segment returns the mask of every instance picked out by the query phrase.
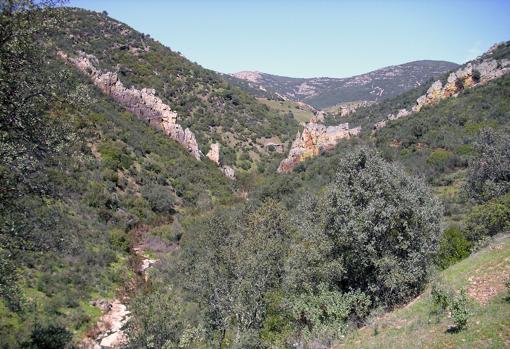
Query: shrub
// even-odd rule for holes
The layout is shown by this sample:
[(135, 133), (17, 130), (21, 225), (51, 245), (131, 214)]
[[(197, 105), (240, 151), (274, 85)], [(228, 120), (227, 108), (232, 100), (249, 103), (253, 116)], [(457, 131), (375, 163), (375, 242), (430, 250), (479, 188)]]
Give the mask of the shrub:
[(116, 170), (120, 168), (128, 169), (131, 165), (133, 161), (127, 153), (127, 148), (125, 144), (119, 141), (113, 142), (107, 141), (102, 143), (98, 146), (98, 150), (101, 155), (102, 162), (109, 168), (112, 170)]
[(150, 184), (143, 187), (141, 191), (143, 198), (149, 202), (151, 208), (154, 212), (163, 213), (169, 213), (173, 211), (174, 201), (173, 197), (169, 190), (165, 187), (161, 185), (154, 184)]
[(43, 327), (39, 325), (33, 329), (29, 342), (24, 343), (23, 347), (33, 349), (59, 349), (66, 348), (72, 339), (72, 334), (63, 327), (56, 325), (50, 325), (47, 327)]
[(465, 290), (461, 289), (457, 294), (443, 284), (445, 282), (435, 282), (432, 286), (431, 294), (433, 307), (433, 312), (439, 315), (443, 315), (447, 312), (450, 312), (451, 318), (455, 326), (452, 330), (457, 331), (461, 331), (466, 327), (470, 314), (467, 295)]
[(510, 136), (505, 132), (499, 133), (490, 128), (486, 128), (481, 131), (475, 145), (475, 149), (478, 155), (470, 162), (468, 170), (468, 177), (465, 189), (471, 198), (478, 202), (483, 202), (495, 197), (503, 195), (510, 191)]
[(368, 315), (371, 304), (369, 297), (363, 293), (359, 291), (344, 293), (333, 290), (328, 290), (327, 286), (323, 284), (318, 287), (317, 292), (312, 292), (302, 293), (296, 296), (291, 297), (289, 304), (291, 316), (301, 330), (301, 335), (308, 341), (317, 339), (326, 344), (331, 344), (330, 340), (334, 339), (345, 333), (348, 323), (350, 319), (360, 320), (365, 318)]
[(472, 72), (472, 78), (475, 83), (478, 83), (480, 81), (481, 75), (480, 71), (475, 69)]
[(449, 266), (469, 256), (472, 245), (466, 238), (460, 228), (456, 226), (451, 226), (444, 231), (439, 242), (439, 249), (436, 258), (436, 263), (441, 269), (445, 269)]
[(369, 295), (376, 305), (393, 305), (411, 297), (421, 290), (431, 269), (440, 231), (439, 222), (441, 211), (439, 203), (422, 181), (407, 175), (399, 165), (385, 162), (374, 150), (359, 149), (346, 156), (340, 162), (335, 181), (318, 195), (305, 197), (298, 212), (298, 240), (293, 248), (288, 263), (288, 286), (294, 289), (313, 288), (321, 282), (334, 287), (338, 287), (340, 291), (359, 290)]
[(503, 232), (510, 229), (510, 194), (507, 194), (499, 198), (494, 199), (484, 204), (476, 206), (472, 209), (467, 218), (466, 230), (466, 234), (469, 240), (475, 242), (494, 235), (498, 233)]
[(468, 306), (468, 301), (466, 292), (463, 288), (458, 295), (454, 296), (449, 305), (449, 309), (451, 312), (451, 316), (455, 326), (455, 330), (459, 331), (462, 330), (466, 327), (470, 314)]
[(450, 166), (453, 159), (453, 153), (449, 151), (445, 150), (437, 150), (433, 152), (432, 152), (430, 156), (428, 157), (426, 161), (428, 164), (433, 166), (438, 169), (443, 170)]

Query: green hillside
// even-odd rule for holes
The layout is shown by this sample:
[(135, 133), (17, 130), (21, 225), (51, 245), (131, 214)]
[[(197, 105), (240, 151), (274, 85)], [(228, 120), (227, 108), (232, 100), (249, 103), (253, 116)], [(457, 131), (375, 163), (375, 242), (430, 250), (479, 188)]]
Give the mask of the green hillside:
[(257, 102), (255, 98), (228, 83), (218, 74), (189, 61), (178, 52), (173, 51), (147, 35), (136, 31), (128, 26), (102, 14), (78, 9), (61, 9), (56, 12), (65, 17), (65, 24), (56, 37), (56, 44), (58, 48), (71, 55), (81, 51), (96, 56), (102, 70), (118, 72), (120, 80), (128, 87), (133, 86), (139, 89), (152, 88), (156, 90), (156, 94), (178, 114), (177, 122), (194, 132), (202, 152), (207, 153), (210, 143), (218, 141), (224, 146), (225, 164), (241, 166), (242, 161), (247, 158), (254, 162), (259, 157), (250, 152), (265, 153), (264, 149), (257, 145), (256, 139), (264, 137), (269, 138), (277, 136), (284, 142), (291, 140), (298, 128), (298, 123), (285, 113), (280, 113)]
[[(299, 164), (288, 174), (275, 173), (283, 156), (276, 144), (263, 148), (263, 141), (289, 143), (299, 129), (297, 119), (311, 116), (293, 103), (271, 101), (266, 105), (163, 45), (104, 14), (69, 8), (49, 9), (37, 1), (13, 0), (0, 8), (0, 48), (0, 348), (58, 349), (95, 347), (220, 349), (233, 348), (440, 347), (504, 347), (509, 345), (509, 302), (505, 284), (510, 270), (510, 74), (399, 119), (374, 133), (368, 126), (402, 107), (408, 107), (424, 92), (425, 85), (355, 113), (344, 119), (367, 130), (359, 136), (341, 142), (333, 149)], [(126, 87), (156, 89), (156, 95), (178, 113), (177, 122), (195, 132), (201, 151), (207, 152), (212, 142), (221, 142), (223, 163), (236, 165), (236, 179), (227, 178), (214, 162), (192, 157), (182, 145), (123, 107), (122, 98), (110, 98), (92, 82), (85, 68), (81, 72), (58, 54), (61, 50), (74, 57), (84, 51), (103, 72), (116, 72)], [(508, 58), (509, 42), (489, 54)], [(339, 121), (328, 115), (329, 125)]]
[(468, 308), (470, 314), (466, 330), (458, 332), (447, 331), (454, 325), (452, 319), (447, 316), (438, 316), (435, 312), (436, 308), (432, 299), (430, 286), (424, 293), (408, 304), (391, 312), (378, 316), (374, 316), (366, 326), (347, 336), (345, 340), (332, 348), (482, 348), (507, 348), (510, 344), (510, 287), (505, 285), (505, 280), (509, 280), (510, 270), (510, 238), (507, 234), (499, 237), (487, 247), (472, 256), (441, 272), (437, 278), (450, 287), (455, 292), (465, 289), (469, 295)]
[[(141, 238), (135, 233), (142, 227), (150, 230), (173, 223), (177, 212), (184, 217), (192, 207), (207, 211), (211, 205), (224, 205), (234, 201), (232, 184), (212, 163), (196, 161), (178, 144), (118, 107), (79, 75), (70, 69), (68, 79), (82, 84), (80, 92), (87, 91), (90, 101), (85, 107), (74, 108), (69, 106), (57, 113), (58, 117), (64, 118), (67, 130), (75, 135), (74, 141), (66, 143), (67, 151), (59, 155), (31, 180), (32, 185), (43, 187), (50, 183), (52, 192), (44, 195), (34, 192), (18, 199), (12, 205), (21, 205), (31, 213), (2, 211), (2, 258), (7, 246), (13, 254), (11, 260), (17, 267), (17, 282), (8, 284), (11, 289), (1, 289), (11, 296), (0, 300), (0, 348), (16, 348), (29, 339), (33, 330), (45, 324), (52, 324), (66, 329), (76, 338), (81, 338), (94, 325), (102, 311), (90, 304), (91, 300), (110, 299), (119, 293), (132, 292), (124, 287), (134, 276), (131, 249)], [(14, 220), (13, 233), (5, 231), (8, 220)], [(3, 258), (1, 268), (10, 268)]]

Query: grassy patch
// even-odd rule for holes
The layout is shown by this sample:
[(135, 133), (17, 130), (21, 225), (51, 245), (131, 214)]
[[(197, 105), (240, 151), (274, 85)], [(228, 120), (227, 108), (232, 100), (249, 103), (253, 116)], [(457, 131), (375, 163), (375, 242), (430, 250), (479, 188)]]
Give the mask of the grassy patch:
[(300, 122), (307, 122), (315, 115), (310, 110), (306, 110), (297, 103), (292, 101), (279, 101), (263, 99), (257, 99), (262, 103), (268, 106), (273, 109), (286, 113), (291, 112), (296, 120)]

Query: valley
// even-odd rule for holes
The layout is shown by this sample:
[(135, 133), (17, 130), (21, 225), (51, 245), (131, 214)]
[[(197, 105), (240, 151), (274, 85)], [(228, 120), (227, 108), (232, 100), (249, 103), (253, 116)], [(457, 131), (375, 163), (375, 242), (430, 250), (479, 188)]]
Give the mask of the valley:
[(14, 0), (0, 5), (0, 347), (41, 349), (172, 348), (227, 348), (280, 349), (503, 347), (510, 346), (510, 132), (510, 40), (497, 43), (481, 54), (460, 64), (442, 60), (416, 60), (345, 78), (293, 78), (250, 71), (227, 74), (207, 69), (149, 35), (103, 12), (44, 2)]

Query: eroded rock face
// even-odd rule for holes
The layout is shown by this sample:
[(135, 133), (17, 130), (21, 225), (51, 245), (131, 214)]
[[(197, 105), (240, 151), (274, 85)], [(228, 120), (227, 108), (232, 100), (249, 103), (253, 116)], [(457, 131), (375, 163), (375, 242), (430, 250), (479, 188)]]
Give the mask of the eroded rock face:
[(345, 117), (355, 112), (357, 109), (375, 104), (377, 102), (371, 101), (361, 101), (357, 102), (352, 102), (344, 103), (339, 105), (338, 112), (341, 117)]
[(336, 126), (327, 126), (317, 123), (311, 122), (306, 124), (302, 133), (298, 133), (290, 149), (288, 157), (281, 162), (278, 168), (278, 173), (283, 173), (291, 171), (298, 163), (308, 158), (318, 155), (324, 151), (333, 149), (340, 139), (348, 139), (359, 134), (362, 129), (359, 127), (350, 129), (348, 123), (346, 123)]
[(208, 158), (217, 165), (219, 166), (220, 164), (220, 144), (218, 143), (213, 143), (215, 144), (211, 144), (211, 148), (207, 154), (206, 153), (207, 158)]
[(221, 168), (221, 169), (225, 176), (231, 179), (235, 179), (235, 170), (231, 167), (227, 165), (226, 165)]
[(454, 72), (449, 75), (444, 86), (439, 80), (433, 83), (431, 87), (428, 89), (426, 94), (418, 98), (416, 104), (412, 109), (413, 112), (420, 111), (423, 106), (437, 103), (441, 100), (450, 97), (458, 95), (462, 90), (484, 84), (490, 81), (500, 77), (510, 72), (510, 60), (505, 59), (501, 60), (487, 59), (477, 63), (475, 62), (470, 63)]
[(510, 60), (506, 59), (498, 60), (490, 59), (487, 59), (476, 62), (471, 62), (448, 75), (447, 81), (444, 85), (440, 80), (435, 81), (429, 88), (426, 93), (418, 98), (415, 105), (410, 110), (404, 109), (399, 110), (396, 114), (389, 114), (386, 119), (376, 123), (373, 128), (374, 132), (381, 128), (386, 126), (387, 122), (401, 118), (420, 111), (424, 106), (436, 104), (442, 100), (451, 97), (456, 97), (462, 90), (483, 85), (490, 81), (503, 76), (510, 72)]
[(127, 89), (118, 78), (117, 74), (113, 72), (103, 72), (95, 67), (98, 63), (97, 57), (80, 52), (78, 57), (68, 57), (64, 52), (58, 52), (61, 57), (75, 65), (79, 70), (88, 75), (95, 85), (121, 105), (141, 119), (148, 121), (150, 125), (160, 129), (171, 138), (185, 147), (187, 151), (197, 159), (200, 160), (203, 155), (199, 149), (198, 144), (194, 135), (188, 128), (183, 129), (181, 125), (176, 122), (177, 114), (157, 96), (155, 90), (146, 88), (139, 90), (133, 87)]

